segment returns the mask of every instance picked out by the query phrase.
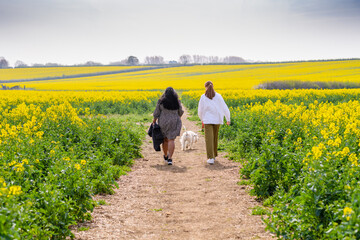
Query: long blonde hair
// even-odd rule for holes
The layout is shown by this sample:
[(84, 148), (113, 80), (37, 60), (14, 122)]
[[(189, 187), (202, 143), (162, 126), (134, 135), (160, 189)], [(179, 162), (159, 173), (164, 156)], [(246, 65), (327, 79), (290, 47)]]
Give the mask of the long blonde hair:
[(205, 96), (209, 98), (210, 99), (211, 99), (215, 96), (215, 92), (213, 87), (213, 83), (211, 81), (207, 81), (205, 84), (205, 88), (206, 88), (205, 92)]

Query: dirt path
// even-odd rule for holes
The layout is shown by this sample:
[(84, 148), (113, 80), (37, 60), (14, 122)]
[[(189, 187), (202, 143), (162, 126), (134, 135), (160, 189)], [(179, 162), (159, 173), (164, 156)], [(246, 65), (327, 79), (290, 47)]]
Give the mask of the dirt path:
[[(253, 198), (249, 196), (245, 187), (236, 184), (239, 179), (239, 164), (228, 160), (224, 157), (225, 153), (221, 153), (214, 165), (206, 164), (205, 142), (204, 138), (200, 133), (200, 138), (193, 150), (181, 151), (179, 138), (176, 139), (176, 150), (173, 158), (174, 166), (166, 166), (160, 152), (155, 152), (152, 147), (151, 139), (147, 136), (142, 151), (144, 158), (137, 160), (131, 172), (119, 180), (120, 187), (114, 195), (99, 196), (95, 199), (103, 199), (109, 204), (95, 208), (93, 215), (93, 221), (84, 225), (91, 228), (89, 230), (76, 232), (76, 239), (205, 239), (272, 239), (270, 234), (264, 230), (265, 226), (261, 221), (261, 217), (251, 215), (251, 208), (260, 204)], [(187, 120), (187, 113), (185, 113), (182, 120), (187, 129), (195, 131), (200, 129), (194, 122)]]

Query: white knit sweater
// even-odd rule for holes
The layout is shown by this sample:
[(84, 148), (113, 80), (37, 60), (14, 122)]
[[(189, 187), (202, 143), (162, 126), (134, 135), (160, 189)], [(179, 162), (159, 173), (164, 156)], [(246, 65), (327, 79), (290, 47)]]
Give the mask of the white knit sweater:
[(204, 124), (223, 124), (223, 119), (225, 115), (226, 121), (230, 121), (230, 112), (225, 102), (220, 94), (216, 93), (213, 99), (210, 99), (203, 94), (200, 99), (198, 106), (198, 115), (201, 120)]

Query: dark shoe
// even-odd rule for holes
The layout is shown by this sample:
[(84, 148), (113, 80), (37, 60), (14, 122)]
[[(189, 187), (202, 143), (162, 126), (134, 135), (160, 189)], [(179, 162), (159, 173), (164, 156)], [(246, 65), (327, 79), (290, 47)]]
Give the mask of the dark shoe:
[(172, 164), (172, 159), (168, 159), (168, 161), (167, 159), (168, 165), (172, 165), (173, 163)]
[(168, 162), (168, 156), (165, 157), (165, 155), (163, 155), (165, 162)]

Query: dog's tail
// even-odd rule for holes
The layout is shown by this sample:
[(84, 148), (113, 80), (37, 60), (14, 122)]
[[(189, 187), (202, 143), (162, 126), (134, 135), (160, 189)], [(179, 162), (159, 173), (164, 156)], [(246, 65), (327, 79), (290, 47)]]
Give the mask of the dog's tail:
[(185, 125), (183, 125), (184, 132), (185, 131), (187, 131)]

